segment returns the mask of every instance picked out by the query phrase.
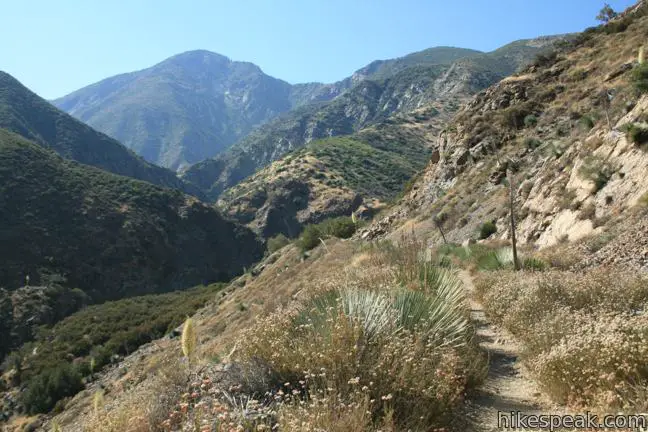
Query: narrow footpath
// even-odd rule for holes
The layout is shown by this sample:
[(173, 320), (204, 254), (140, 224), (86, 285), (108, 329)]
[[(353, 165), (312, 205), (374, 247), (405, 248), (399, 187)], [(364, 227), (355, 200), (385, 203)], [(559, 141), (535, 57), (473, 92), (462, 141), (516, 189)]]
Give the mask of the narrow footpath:
[(477, 390), (475, 395), (466, 402), (463, 415), (466, 430), (480, 432), (504, 430), (498, 427), (498, 413), (509, 413), (517, 411), (527, 414), (556, 413), (563, 411), (553, 405), (539, 390), (536, 384), (519, 362), (520, 347), (508, 332), (490, 323), (485, 314), (483, 306), (475, 298), (475, 290), (471, 275), (466, 271), (461, 271), (459, 276), (469, 294), (471, 311), (471, 318), (476, 328), (476, 332), (479, 345), (489, 355), (489, 366), (487, 378)]

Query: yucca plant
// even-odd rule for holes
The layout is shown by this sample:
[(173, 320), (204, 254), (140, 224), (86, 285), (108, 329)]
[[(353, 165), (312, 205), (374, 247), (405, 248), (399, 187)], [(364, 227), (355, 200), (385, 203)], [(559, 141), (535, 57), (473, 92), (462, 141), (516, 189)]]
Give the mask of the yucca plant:
[(389, 296), (376, 292), (356, 289), (329, 290), (315, 297), (301, 311), (294, 321), (295, 327), (307, 326), (321, 334), (326, 334), (330, 332), (330, 325), (338, 315), (342, 314), (350, 319), (360, 324), (365, 338), (372, 339), (380, 335), (396, 332), (396, 314), (393, 308)]
[(457, 346), (464, 344), (468, 323), (465, 311), (466, 298), (463, 285), (454, 272), (429, 265), (425, 265), (420, 276), (422, 281), (420, 290), (399, 289), (393, 294), (352, 288), (328, 291), (312, 299), (293, 321), (296, 328), (307, 326), (320, 334), (327, 334), (335, 317), (342, 314), (361, 326), (364, 338), (368, 341), (376, 340), (381, 337), (392, 337), (403, 330), (421, 333), (435, 347), (450, 345)]
[(512, 248), (506, 247), (494, 251), (490, 251), (479, 257), (477, 264), (478, 268), (482, 270), (496, 270), (511, 266), (514, 264), (514, 257)]
[(396, 295), (393, 302), (393, 306), (398, 312), (398, 324), (400, 328), (419, 333), (425, 338), (428, 345), (435, 349), (445, 346), (459, 347), (464, 345), (467, 341), (468, 320), (464, 312), (464, 300), (463, 287), (452, 285), (441, 295), (431, 296), (419, 291), (403, 290)]

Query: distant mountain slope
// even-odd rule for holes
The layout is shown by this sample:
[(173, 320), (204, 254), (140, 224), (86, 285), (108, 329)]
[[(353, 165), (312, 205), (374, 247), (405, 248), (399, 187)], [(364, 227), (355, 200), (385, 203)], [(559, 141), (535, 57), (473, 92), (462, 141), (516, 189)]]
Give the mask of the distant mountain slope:
[(256, 127), (292, 109), (314, 102), (330, 101), (361, 81), (372, 78), (383, 79), (413, 65), (446, 64), (479, 51), (446, 47), (437, 47), (397, 59), (376, 61), (349, 77), (333, 84), (311, 83), (292, 85), (264, 74), (258, 66), (250, 63), (232, 61), (221, 55), (205, 51), (192, 51), (174, 56), (152, 67), (136, 72), (116, 76), (86, 87), (54, 101), (55, 105), (101, 131), (117, 139), (149, 161), (176, 170), (216, 155), (244, 137)]
[(266, 75), (255, 64), (232, 61), (221, 55), (205, 51), (192, 51), (177, 55), (147, 69), (110, 78), (81, 89), (54, 101), (55, 105), (94, 127), (119, 140), (149, 161), (174, 169), (193, 163), (215, 155), (245, 135), (254, 127), (292, 108), (290, 84)]
[(304, 225), (319, 222), (330, 217), (348, 215), (360, 208), (369, 215), (398, 195), (408, 180), (425, 166), (431, 155), (435, 118), (424, 111), (409, 116), (386, 121), (346, 137), (332, 137), (314, 141), (306, 146), (279, 159), (223, 193), (218, 202), (219, 207), (232, 218), (247, 225), (264, 237), (268, 238), (280, 233), (292, 237), (298, 235)]
[(10, 75), (0, 71), (0, 127), (10, 130), (45, 147), (51, 148), (63, 157), (100, 168), (111, 172), (160, 185), (184, 190), (188, 192), (195, 192), (172, 172), (148, 163), (116, 141), (84, 124), (58, 109), (28, 89)]
[[(332, 136), (347, 135), (394, 115), (433, 106), (440, 121), (448, 120), (461, 103), (479, 91), (511, 74), (561, 37), (555, 36), (514, 42), (489, 53), (482, 53), (463, 50), (464, 56), (452, 54), (456, 48), (439, 48), (440, 63), (434, 63), (433, 50), (428, 50), (395, 60), (379, 62), (355, 74), (357, 84), (333, 100), (303, 107), (279, 117), (254, 131), (247, 137), (219, 156), (199, 163), (189, 168), (183, 178), (200, 187), (211, 199), (215, 199), (225, 190), (290, 151), (303, 146), (313, 140)], [(384, 79), (375, 79), (383, 76), (389, 76)]]
[(13, 133), (0, 129), (0, 260), (0, 287), (12, 290), (29, 283), (36, 285), (55, 274), (67, 280), (66, 286), (82, 289), (95, 301), (182, 288), (231, 277), (260, 257), (262, 247), (252, 232), (222, 218), (218, 212), (179, 191), (159, 187), (67, 160)]

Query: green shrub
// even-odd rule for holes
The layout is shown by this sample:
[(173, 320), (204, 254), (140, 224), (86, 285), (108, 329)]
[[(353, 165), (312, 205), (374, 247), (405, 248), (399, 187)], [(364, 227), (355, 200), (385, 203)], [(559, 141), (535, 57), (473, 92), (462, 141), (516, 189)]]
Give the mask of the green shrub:
[(599, 157), (590, 156), (585, 159), (583, 165), (579, 168), (579, 173), (581, 177), (594, 183), (594, 188), (592, 192), (595, 193), (602, 189), (605, 186), (612, 176), (613, 172), (613, 168), (609, 164)]
[(594, 120), (591, 116), (587, 115), (584, 115), (579, 119), (578, 124), (583, 130), (587, 131), (591, 130), (594, 126), (595, 124)]
[(623, 125), (622, 129), (626, 134), (627, 139), (636, 144), (639, 145), (645, 144), (648, 140), (648, 128), (644, 126), (634, 123), (628, 123)]
[(532, 137), (526, 137), (524, 140), (524, 145), (528, 148), (533, 150), (533, 149), (537, 148), (542, 145), (542, 143), (539, 139)]
[(644, 63), (637, 66), (632, 70), (631, 80), (635, 88), (642, 94), (648, 92), (648, 63)]
[(481, 239), (485, 239), (489, 237), (493, 234), (497, 232), (497, 227), (494, 221), (487, 221), (489, 222), (484, 222), (480, 227), (479, 238)]
[(354, 234), (356, 229), (356, 225), (350, 217), (339, 217), (335, 218), (329, 219), (322, 223), (323, 230), (326, 235), (330, 236), (344, 239), (349, 238)]
[(523, 264), (522, 266), (524, 270), (538, 271), (542, 271), (546, 269), (546, 263), (540, 259), (531, 257), (530, 257), (523, 259)]
[(496, 250), (488, 250), (476, 257), (476, 264), (479, 269), (489, 271), (498, 270), (512, 267), (514, 261), (512, 248), (508, 247), (504, 247)]
[(537, 125), (538, 120), (536, 116), (531, 114), (529, 115), (527, 115), (524, 119), (524, 125), (527, 127), (532, 127), (536, 125)]
[(281, 249), (287, 245), (290, 244), (290, 240), (283, 234), (279, 234), (267, 240), (267, 249), (269, 253), (273, 253)]
[(68, 363), (60, 363), (31, 380), (22, 396), (22, 402), (29, 413), (33, 414), (46, 412), (52, 409), (58, 401), (66, 397), (72, 396), (81, 390), (83, 386), (80, 373), (75, 367)]
[(334, 218), (328, 219), (318, 224), (312, 224), (306, 226), (297, 242), (302, 251), (307, 251), (314, 248), (320, 243), (320, 239), (324, 239), (330, 237), (335, 237), (345, 239), (351, 237), (355, 232), (357, 226), (350, 217), (343, 217)]
[(627, 19), (622, 19), (617, 21), (613, 21), (604, 26), (604, 32), (607, 34), (612, 34), (624, 32), (629, 26), (631, 21)]
[(316, 247), (319, 243), (321, 238), (323, 238), (323, 233), (320, 226), (321, 225), (313, 224), (305, 227), (302, 233), (297, 242), (298, 245), (302, 251), (307, 251), (312, 249)]

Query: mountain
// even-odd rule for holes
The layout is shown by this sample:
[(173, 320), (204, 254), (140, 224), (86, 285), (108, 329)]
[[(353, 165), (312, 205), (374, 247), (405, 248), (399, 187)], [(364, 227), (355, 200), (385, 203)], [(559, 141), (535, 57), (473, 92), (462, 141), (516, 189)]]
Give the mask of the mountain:
[(291, 237), (297, 236), (305, 225), (319, 222), (332, 217), (347, 216), (355, 211), (359, 217), (367, 218), (398, 196), (406, 183), (419, 171), (423, 169), (430, 158), (436, 119), (432, 112), (419, 111), (410, 115), (390, 119), (345, 137), (333, 137), (316, 140), (268, 165), (222, 194), (218, 202), (219, 208), (233, 219), (248, 226), (265, 238), (281, 234)]
[[(304, 174), (297, 180), (307, 185), (356, 188), (366, 194), (386, 194), (393, 188), (372, 175), (398, 166), (396, 157), (378, 170), (368, 145), (377, 151), (413, 148), (419, 139), (411, 134), (399, 139), (392, 127), (420, 134), (427, 130), (437, 139), (420, 135), (432, 156), (401, 199), (354, 238), (341, 241), (320, 230), (313, 249), (306, 252), (288, 242), (235, 281), (189, 320), (199, 340), (192, 363), (189, 338), (173, 337), (179, 330), (131, 352), (129, 342), (160, 318), (150, 311), (128, 331), (122, 331), (121, 307), (134, 317), (150, 305), (160, 308), (164, 317), (187, 299), (160, 300), (162, 307), (146, 299), (84, 311), (39, 335), (35, 343), (22, 348), (3, 376), (26, 380), (9, 386), (1, 402), (40, 397), (77, 395), (59, 404), (52, 416), (16, 418), (11, 426), (74, 431), (193, 429), (197, 422), (220, 425), (224, 419), (243, 430), (251, 425), (281, 430), (496, 430), (498, 419), (493, 406), (516, 404), (550, 413), (596, 410), (602, 414), (645, 410), (648, 379), (646, 368), (648, 234), (648, 69), (640, 49), (648, 22), (648, 2), (641, 2), (624, 14), (537, 58), (531, 65), (474, 96), (441, 128), (423, 112), (379, 122), (347, 137), (327, 137), (281, 158), (222, 195), (222, 200), (253, 195), (266, 179), (278, 185), (283, 173)], [(114, 349), (118, 354), (115, 365), (94, 373), (87, 365)], [(515, 269), (509, 230), (512, 215), (517, 223), (520, 268)], [(338, 156), (357, 160), (341, 178), (328, 167), (344, 169)], [(269, 394), (251, 410), (241, 410), (239, 401)], [(44, 357), (57, 368), (36, 377)], [(263, 222), (263, 204), (248, 213)], [(360, 136), (374, 129), (383, 142)], [(289, 197), (279, 204), (298, 204), (300, 196)], [(241, 207), (257, 205), (241, 198)], [(388, 319), (376, 326), (378, 313)]]
[(462, 102), (470, 96), (509, 75), (564, 36), (556, 36), (514, 42), (489, 53), (482, 53), (452, 48), (437, 48), (416, 53), (397, 60), (375, 62), (354, 74), (356, 84), (333, 100), (308, 105), (281, 116), (260, 127), (224, 153), (190, 167), (182, 177), (198, 186), (212, 199), (216, 199), (222, 192), (283, 155), (315, 139), (351, 134), (367, 126), (381, 121), (395, 114), (408, 112), (433, 106), (440, 121), (447, 121)]
[(181, 288), (206, 281), (226, 279), (254, 261), (261, 249), (253, 234), (222, 218), (216, 211), (179, 191), (158, 187), (148, 183), (113, 174), (61, 158), (53, 152), (8, 131), (0, 130), (0, 210), (3, 222), (0, 230), (3, 246), (0, 285), (10, 289), (20, 287), (28, 276), (37, 284), (43, 271), (58, 273), (67, 278), (70, 285), (92, 293), (99, 298), (114, 298), (128, 295)]
[(58, 109), (32, 92), (10, 75), (0, 71), (0, 127), (14, 132), (42, 146), (52, 149), (65, 158), (70, 159), (115, 173), (159, 185), (183, 190), (188, 193), (199, 194), (196, 190), (177, 178), (175, 173), (148, 163), (113, 139), (95, 130)]
[(233, 61), (221, 55), (202, 50), (182, 53), (141, 71), (115, 76), (76, 91), (52, 102), (58, 107), (99, 130), (117, 139), (149, 161), (176, 170), (181, 170), (187, 166), (217, 155), (261, 125), (283, 113), (308, 104), (332, 100), (362, 80), (373, 78), (384, 78), (413, 65), (446, 64), (459, 58), (479, 53), (478, 51), (447, 47), (437, 47), (397, 59), (374, 62), (346, 79), (332, 84), (312, 83), (292, 85), (264, 74), (259, 67), (251, 63)]
[(46, 286), (52, 283), (69, 289), (78, 288), (85, 294), (79, 296), (64, 289), (54, 297), (68, 296), (70, 300), (62, 303), (73, 309), (76, 302), (96, 302), (142, 294), (180, 289), (214, 281), (227, 280), (260, 258), (263, 247), (251, 231), (224, 219), (218, 212), (179, 191), (160, 187), (61, 158), (55, 153), (4, 129), (0, 129), (0, 242), (3, 246), (0, 250), (0, 287), (13, 291), (25, 286)]
[[(149, 161), (175, 170), (215, 155), (250, 132), (253, 128), (292, 108), (292, 104), (300, 102), (291, 99), (291, 86), (287, 83), (264, 74), (259, 67), (251, 63), (232, 61), (224, 56), (206, 51), (192, 51), (177, 55), (141, 71), (115, 76), (76, 91), (52, 102), (58, 107), (103, 132), (119, 140)], [(298, 100), (308, 97), (297, 95)]]

